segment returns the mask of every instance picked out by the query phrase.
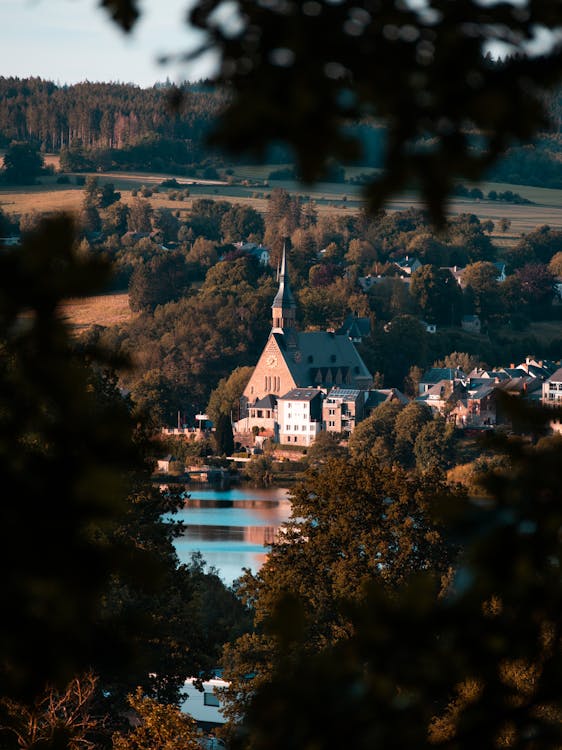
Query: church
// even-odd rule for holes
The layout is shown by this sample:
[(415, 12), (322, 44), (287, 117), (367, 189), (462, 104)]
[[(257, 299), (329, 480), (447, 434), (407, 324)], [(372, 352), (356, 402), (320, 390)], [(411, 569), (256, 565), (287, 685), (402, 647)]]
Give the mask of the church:
[(344, 333), (325, 331), (300, 332), (296, 327), (296, 303), (290, 287), (284, 248), (279, 273), (279, 287), (272, 305), (272, 328), (265, 346), (241, 399), (241, 418), (234, 428), (239, 432), (249, 431), (256, 426), (274, 430), (277, 419), (277, 400), (296, 389), (323, 389), (325, 393), (335, 387), (367, 391), (372, 383), (372, 377), (350, 337)]

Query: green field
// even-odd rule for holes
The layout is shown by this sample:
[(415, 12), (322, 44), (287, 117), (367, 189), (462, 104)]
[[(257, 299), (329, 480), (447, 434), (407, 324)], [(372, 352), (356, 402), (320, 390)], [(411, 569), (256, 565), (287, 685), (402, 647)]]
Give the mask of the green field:
[[(182, 201), (170, 200), (170, 190), (161, 188), (149, 198), (154, 206), (175, 209), (185, 216), (194, 198), (206, 197), (250, 204), (262, 213), (266, 211), (269, 194), (276, 186), (315, 202), (320, 215), (326, 214), (359, 211), (363, 203), (361, 186), (337, 183), (323, 183), (304, 185), (295, 181), (268, 181), (269, 173), (283, 165), (234, 166), (234, 182), (194, 180), (176, 176), (177, 181), (189, 189), (190, 197)], [(562, 191), (501, 183), (482, 183), (480, 187), (484, 193), (494, 190), (501, 192), (509, 190), (533, 201), (533, 205), (522, 206), (494, 201), (453, 198), (448, 207), (448, 214), (474, 213), (482, 220), (498, 221), (504, 217), (512, 223), (507, 233), (493, 232), (494, 239), (499, 246), (510, 246), (522, 235), (543, 224), (562, 229)], [(0, 187), (0, 206), (5, 212), (18, 215), (33, 210), (41, 212), (66, 211), (79, 211), (83, 196), (83, 188), (75, 184), (76, 175), (70, 175), (71, 185), (57, 185), (55, 176), (42, 178), (42, 184), (25, 188)], [(95, 173), (101, 183), (112, 182), (126, 203), (132, 200), (131, 191), (144, 185), (153, 188), (172, 175), (136, 171), (128, 173), (124, 172)], [(388, 211), (404, 210), (410, 207), (423, 207), (416, 193), (404, 193), (390, 198), (385, 206)], [(369, 167), (355, 167), (346, 171), (348, 178), (360, 173), (374, 172)], [(57, 167), (56, 157), (50, 156), (50, 163)]]

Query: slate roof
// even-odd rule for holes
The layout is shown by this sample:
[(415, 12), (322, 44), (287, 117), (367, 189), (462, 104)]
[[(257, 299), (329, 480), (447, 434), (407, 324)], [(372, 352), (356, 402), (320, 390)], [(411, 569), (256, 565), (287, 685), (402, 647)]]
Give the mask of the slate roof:
[(425, 373), (424, 373), (419, 383), (437, 383), (442, 380), (447, 380), (449, 381), (457, 379), (463, 379), (466, 377), (463, 371), (457, 368), (432, 368)]
[(299, 388), (295, 388), (290, 391), (283, 396), (281, 396), (279, 400), (307, 401), (311, 401), (320, 394), (324, 393), (320, 390), (316, 389)]
[(548, 379), (548, 381), (553, 382), (562, 382), (562, 367), (561, 367), (556, 370), (556, 371), (552, 373)]
[(268, 394), (261, 399), (257, 399), (254, 403), (248, 405), (252, 408), (270, 409), (274, 409), (277, 403), (277, 397), (272, 394)]
[(350, 314), (345, 319), (341, 327), (335, 331), (337, 335), (345, 335), (353, 339), (361, 338), (369, 335), (370, 331), (370, 318), (361, 318), (354, 315)]
[(381, 404), (391, 400), (393, 397), (405, 405), (409, 403), (409, 400), (402, 392), (395, 388), (390, 388), (388, 389), (373, 389), (369, 390), (367, 400), (365, 404), (366, 410), (372, 410)]
[(272, 333), (284, 356), (285, 361), (295, 382), (303, 387), (316, 385), (337, 384), (339, 378), (341, 383), (346, 383), (346, 378), (349, 373), (352, 385), (356, 378), (371, 380), (371, 375), (351, 340), (346, 336), (325, 331), (307, 332), (292, 331), (290, 337), (278, 331)]

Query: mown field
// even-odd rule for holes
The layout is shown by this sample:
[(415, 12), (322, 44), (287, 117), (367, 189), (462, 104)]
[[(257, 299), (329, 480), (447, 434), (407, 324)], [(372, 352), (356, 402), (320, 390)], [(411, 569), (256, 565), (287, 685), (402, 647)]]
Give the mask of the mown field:
[(109, 326), (126, 322), (132, 319), (135, 314), (131, 312), (128, 302), (128, 296), (127, 292), (122, 292), (68, 300), (62, 308), (61, 313), (66, 319), (76, 334), (82, 333), (92, 326), (97, 325)]
[[(178, 181), (189, 190), (189, 197), (181, 201), (171, 199), (172, 190), (161, 188), (149, 198), (154, 207), (166, 207), (177, 211), (184, 216), (189, 212), (193, 199), (204, 197), (227, 200), (251, 205), (262, 213), (267, 210), (268, 196), (276, 186), (315, 201), (319, 215), (359, 211), (363, 203), (360, 186), (334, 183), (321, 183), (311, 186), (292, 181), (268, 181), (268, 175), (280, 165), (236, 166), (233, 177), (248, 184), (230, 184), (218, 181), (197, 181), (176, 177)], [(493, 201), (456, 198), (450, 201), (449, 214), (473, 213), (483, 220), (491, 219), (495, 224), (504, 217), (512, 223), (505, 234), (496, 230), (492, 235), (499, 246), (510, 246), (526, 233), (541, 225), (547, 224), (554, 228), (562, 228), (562, 190), (556, 190), (496, 183), (484, 183), (479, 186), (486, 193), (493, 189), (500, 193), (509, 190), (533, 201), (534, 205), (517, 205)], [(56, 184), (57, 175), (43, 178), (41, 185), (19, 188), (0, 188), (0, 208), (8, 213), (20, 215), (33, 210), (41, 212), (67, 211), (79, 212), (83, 196), (83, 188), (75, 184), (75, 175), (70, 175), (71, 185)], [(111, 182), (122, 194), (122, 200), (128, 203), (133, 200), (132, 191), (143, 186), (153, 188), (172, 175), (138, 172), (130, 173), (117, 172), (96, 174), (100, 183)], [(386, 205), (387, 210), (394, 211), (421, 206), (418, 197), (411, 192), (390, 198)], [(348, 177), (374, 170), (355, 168), (348, 170)], [(56, 169), (57, 157), (51, 156), (46, 158)]]

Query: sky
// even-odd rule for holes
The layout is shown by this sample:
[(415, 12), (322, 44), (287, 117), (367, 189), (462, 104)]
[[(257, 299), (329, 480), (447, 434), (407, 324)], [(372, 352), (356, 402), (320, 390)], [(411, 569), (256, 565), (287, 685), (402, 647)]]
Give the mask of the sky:
[(209, 56), (196, 64), (158, 63), (160, 56), (180, 54), (193, 48), (200, 39), (185, 21), (190, 0), (141, 0), (141, 18), (130, 34), (123, 33), (96, 0), (0, 0), (0, 77), (16, 76), (21, 78), (35, 76), (54, 81), (62, 85), (81, 81), (130, 82), (146, 88), (168, 78), (175, 83), (202, 78), (212, 72), (214, 61)]
[[(196, 47), (201, 38), (185, 21), (189, 6), (196, 0), (140, 0), (141, 17), (131, 33), (125, 34), (111, 20), (105, 9), (99, 6), (99, 0), (0, 0), (0, 76), (30, 77), (37, 76), (64, 85), (86, 80), (93, 81), (134, 83), (142, 87), (149, 87), (167, 78), (178, 84), (186, 80), (197, 80), (213, 73), (215, 61), (211, 55), (189, 64), (172, 61), (164, 65), (157, 62), (164, 55), (179, 55)], [(529, 46), (539, 51), (546, 43), (543, 35), (538, 33), (536, 42)], [(414, 7), (424, 6), (426, 0), (406, 0)], [(527, 0), (510, 0), (515, 5), (523, 5)], [(502, 48), (490, 50), (502, 57)], [(480, 0), (484, 4), (494, 3), (498, 0)], [(228, 22), (228, 5), (228, 1), (225, 5)]]

